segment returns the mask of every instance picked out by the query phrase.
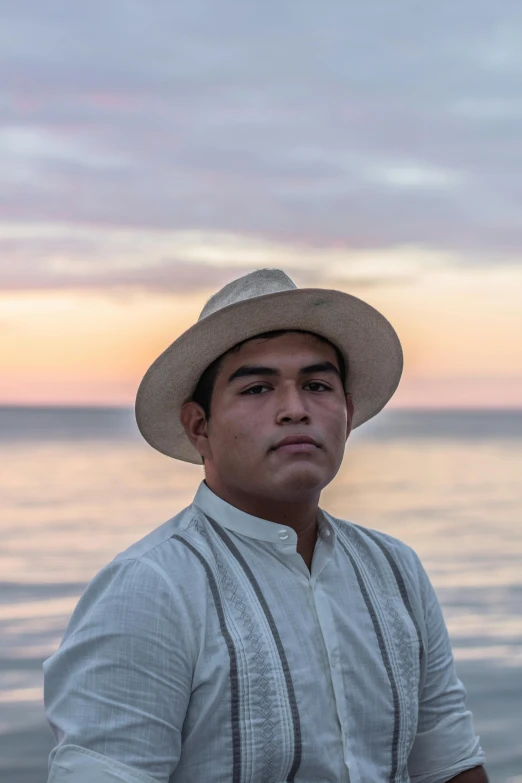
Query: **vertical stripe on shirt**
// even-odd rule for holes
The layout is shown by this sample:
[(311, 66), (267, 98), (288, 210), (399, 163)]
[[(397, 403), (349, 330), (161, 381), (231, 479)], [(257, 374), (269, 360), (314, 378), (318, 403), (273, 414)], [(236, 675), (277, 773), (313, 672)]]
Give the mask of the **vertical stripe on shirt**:
[(424, 650), (420, 628), (414, 613), (403, 577), (395, 560), (389, 551), (378, 537), (367, 529), (356, 524), (357, 529), (366, 535), (380, 548), (387, 560), (391, 568), (396, 581), (399, 592), (408, 613), (411, 619), (416, 631), (419, 647), (419, 663), (423, 658)]
[(242, 757), (239, 721), (240, 700), (239, 691), (237, 656), (233, 641), (227, 626), (217, 584), (211, 568), (199, 551), (183, 537), (176, 534), (171, 537), (180, 540), (199, 560), (205, 569), (215, 605), (221, 631), (226, 644), (230, 661), (231, 714), (233, 767), (232, 772), (232, 783), (241, 783), (242, 775)]
[(287, 779), (287, 783), (293, 783), (301, 763), (302, 751), (302, 742), (300, 718), (295, 695), (295, 691), (287, 659), (282, 643), (280, 635), (269, 607), (257, 580), (248, 564), (223, 528), (205, 513), (205, 517), (209, 522), (216, 533), (223, 541), (244, 571), (253, 588), (260, 605), (265, 615), (270, 629), (280, 658), (282, 670), (285, 678), (288, 698), (292, 717), (294, 736), (294, 752), (293, 761)]
[(373, 624), (384, 666), (388, 676), (393, 698), (394, 720), (391, 755), (391, 767), (389, 779), (389, 783), (394, 783), (396, 778), (398, 767), (398, 749), (400, 726), (400, 714), (398, 686), (391, 665), (390, 657), (385, 643), (383, 634), (376, 611), (366, 586), (361, 572), (352, 554), (347, 546), (339, 535), (338, 540), (343, 550), (349, 559), (355, 574), (362, 595)]

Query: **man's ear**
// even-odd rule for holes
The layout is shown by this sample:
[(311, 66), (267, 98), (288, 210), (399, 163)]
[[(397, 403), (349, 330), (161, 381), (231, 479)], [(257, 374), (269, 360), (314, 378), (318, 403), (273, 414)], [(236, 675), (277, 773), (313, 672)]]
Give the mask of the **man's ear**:
[(209, 458), (211, 454), (208, 438), (208, 423), (203, 408), (197, 403), (191, 400), (184, 403), (181, 410), (180, 416), (180, 420), (187, 436), (194, 447), (202, 457)]

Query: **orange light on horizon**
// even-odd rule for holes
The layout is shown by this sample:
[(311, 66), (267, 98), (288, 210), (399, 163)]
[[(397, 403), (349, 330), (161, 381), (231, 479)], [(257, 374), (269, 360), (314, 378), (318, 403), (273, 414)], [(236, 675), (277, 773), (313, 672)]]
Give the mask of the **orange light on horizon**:
[[(150, 364), (180, 334), (197, 320), (203, 304), (213, 291), (199, 291), (180, 295), (137, 291), (125, 294), (82, 291), (22, 292), (0, 295), (0, 404), (132, 405), (139, 382)], [(382, 312), (395, 325), (403, 344), (405, 359), (404, 377), (390, 406), (401, 407), (522, 407), (522, 270), (503, 270), (501, 274), (485, 271), (469, 276), (461, 270), (438, 270), (402, 284), (374, 286), (359, 295)]]

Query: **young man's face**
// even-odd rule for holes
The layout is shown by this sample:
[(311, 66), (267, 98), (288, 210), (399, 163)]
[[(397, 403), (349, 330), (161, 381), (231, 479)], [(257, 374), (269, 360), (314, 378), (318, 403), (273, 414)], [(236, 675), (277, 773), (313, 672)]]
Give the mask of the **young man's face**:
[[(316, 496), (336, 475), (343, 459), (345, 443), (350, 430), (353, 411), (351, 397), (344, 392), (339, 374), (327, 366), (303, 374), (303, 368), (329, 363), (339, 370), (335, 350), (329, 345), (319, 341), (309, 334), (288, 333), (278, 337), (254, 339), (244, 344), (237, 354), (229, 354), (224, 359), (214, 387), (209, 421), (199, 425), (202, 436), (195, 444), (204, 457), (207, 480), (216, 487), (226, 487), (229, 492), (290, 502)], [(314, 439), (318, 446), (277, 448), (283, 437), (305, 435)], [(254, 366), (275, 371), (258, 370), (255, 374), (232, 377), (241, 368)]]

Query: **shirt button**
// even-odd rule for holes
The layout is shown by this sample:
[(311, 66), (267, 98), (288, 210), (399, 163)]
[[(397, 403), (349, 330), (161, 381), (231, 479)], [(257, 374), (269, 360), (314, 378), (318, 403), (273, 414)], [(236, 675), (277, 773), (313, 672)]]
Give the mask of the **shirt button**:
[(281, 529), (278, 534), (280, 539), (282, 540), (286, 540), (288, 537), (288, 531), (285, 529)]
[(333, 651), (330, 656), (331, 662), (332, 667), (336, 667), (338, 665), (339, 661), (339, 656), (337, 652)]

